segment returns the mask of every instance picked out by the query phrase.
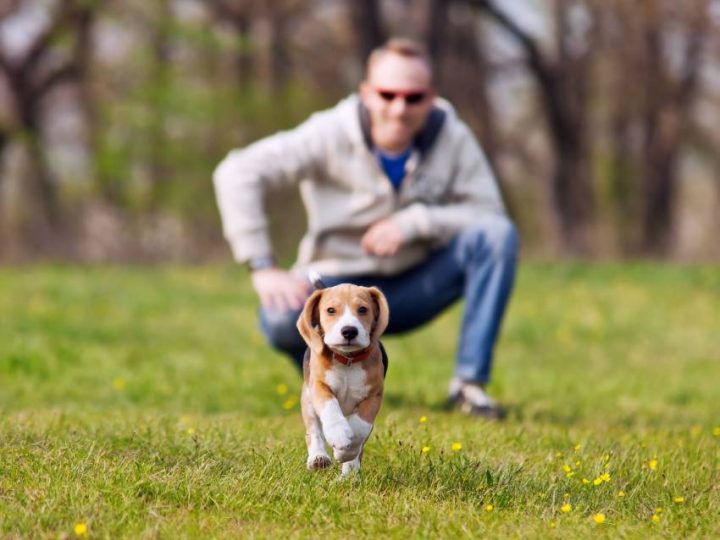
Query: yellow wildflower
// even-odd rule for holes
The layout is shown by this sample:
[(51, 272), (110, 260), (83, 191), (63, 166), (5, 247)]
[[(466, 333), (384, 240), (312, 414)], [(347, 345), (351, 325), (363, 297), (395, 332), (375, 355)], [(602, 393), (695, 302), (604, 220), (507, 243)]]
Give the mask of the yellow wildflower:
[(601, 477), (598, 477), (593, 480), (593, 485), (597, 486), (601, 484), (603, 481)]
[(74, 527), (74, 531), (75, 535), (79, 538), (83, 538), (87, 536), (87, 526), (86, 524), (81, 522), (82, 523), (77, 523)]
[(566, 472), (566, 477), (568, 478), (572, 478), (574, 476), (575, 472), (568, 472), (567, 474)]
[(611, 476), (608, 472), (604, 472), (604, 473), (600, 475), (601, 480), (605, 482), (609, 482), (611, 480)]
[(424, 415), (419, 418), (419, 423), (425, 423), (427, 420), (427, 416)]
[(712, 432), (713, 436), (718, 437), (720, 437), (720, 426), (717, 426), (713, 428)]
[(567, 473), (570, 473), (572, 470), (571, 466), (564, 464), (562, 467), (563, 471)]
[(561, 506), (561, 511), (565, 513), (567, 513), (571, 512), (572, 508), (572, 506), (570, 503), (566, 503)]
[(658, 465), (658, 462), (657, 458), (654, 458), (648, 461), (648, 467), (652, 470), (656, 470)]
[(596, 523), (600, 524), (604, 523), (606, 518), (605, 514), (601, 513), (596, 513), (598, 514), (593, 515), (593, 519), (595, 522)]
[(280, 384), (276, 385), (276, 391), (278, 395), (283, 395), (287, 394), (288, 390), (288, 388), (286, 384)]
[(423, 446), (421, 451), (423, 452), (421, 453), (428, 453), (430, 451), (431, 447), (429, 446)]
[(492, 512), (494, 508), (493, 504), (486, 504), (485, 506), (485, 510), (488, 512)]
[(660, 513), (664, 510), (662, 509), (664, 508), (658, 507), (655, 508), (655, 513), (659, 514)]
[(577, 444), (574, 448), (574, 451), (577, 452), (581, 450), (582, 446), (581, 444)]
[(583, 478), (582, 481), (582, 483), (586, 485), (589, 484), (590, 484), (590, 480), (586, 479), (588, 478)]
[(655, 514), (653, 514), (651, 519), (653, 523), (658, 523), (660, 522), (660, 518), (659, 515)]
[(462, 444), (459, 442), (453, 442), (451, 447), (452, 451), (460, 451), (462, 448)]
[(283, 404), (283, 408), (286, 410), (291, 410), (289, 409), (295, 408), (294, 407), (296, 403), (296, 399), (293, 397), (289, 397)]
[(186, 433), (191, 436), (195, 434), (195, 429), (193, 427), (189, 427), (188, 429), (187, 427)]
[(683, 503), (685, 500), (683, 496), (677, 496), (673, 498), (673, 501), (677, 503)]
[(551, 528), (555, 528), (556, 526), (556, 522), (554, 521), (550, 521), (549, 526)]
[(625, 496), (625, 492), (621, 490), (620, 490), (617, 495), (619, 498), (623, 498)]

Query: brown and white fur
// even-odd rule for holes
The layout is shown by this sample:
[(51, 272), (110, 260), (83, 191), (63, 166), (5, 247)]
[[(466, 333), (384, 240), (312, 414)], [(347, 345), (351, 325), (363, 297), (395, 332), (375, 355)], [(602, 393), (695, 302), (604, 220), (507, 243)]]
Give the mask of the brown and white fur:
[(349, 284), (342, 285), (315, 291), (307, 301), (297, 323), (297, 327), (308, 346), (304, 366), (304, 380), (301, 398), (302, 415), (306, 430), (306, 441), (308, 450), (307, 467), (311, 470), (326, 468), (332, 463), (325, 447), (326, 442), (332, 447), (335, 459), (342, 463), (342, 477), (353, 471), (359, 471), (364, 445), (371, 432), (382, 401), (387, 358), (379, 341), (388, 324), (389, 312), (387, 301), (379, 289), (362, 287)]

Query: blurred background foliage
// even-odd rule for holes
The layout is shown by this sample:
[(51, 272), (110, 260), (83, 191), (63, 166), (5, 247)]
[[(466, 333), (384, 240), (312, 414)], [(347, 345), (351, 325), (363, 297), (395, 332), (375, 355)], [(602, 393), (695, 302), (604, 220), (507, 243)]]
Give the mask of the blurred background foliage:
[[(495, 168), (511, 212), (522, 232), (525, 255), (541, 257), (629, 258), (644, 257), (717, 261), (720, 249), (720, 0), (421, 0), (143, 0), (0, 0), (0, 260), (11, 262), (44, 259), (139, 262), (228, 260), (231, 256), (223, 241), (211, 180), (212, 170), (229, 150), (302, 121), (315, 110), (329, 107), (357, 87), (368, 51), (391, 35), (406, 35), (425, 42), (434, 60), (439, 92), (451, 100), (476, 133)], [(275, 193), (267, 202), (282, 260), (291, 261), (305, 222), (296, 192)]]

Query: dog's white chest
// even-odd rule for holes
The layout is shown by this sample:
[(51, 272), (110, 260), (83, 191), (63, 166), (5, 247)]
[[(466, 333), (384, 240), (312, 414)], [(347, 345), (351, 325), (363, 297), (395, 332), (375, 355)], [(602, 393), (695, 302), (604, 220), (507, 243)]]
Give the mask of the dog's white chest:
[(325, 381), (336, 397), (342, 411), (345, 416), (352, 414), (358, 403), (367, 397), (369, 390), (369, 386), (366, 382), (366, 371), (358, 364), (347, 366), (337, 366), (325, 372)]

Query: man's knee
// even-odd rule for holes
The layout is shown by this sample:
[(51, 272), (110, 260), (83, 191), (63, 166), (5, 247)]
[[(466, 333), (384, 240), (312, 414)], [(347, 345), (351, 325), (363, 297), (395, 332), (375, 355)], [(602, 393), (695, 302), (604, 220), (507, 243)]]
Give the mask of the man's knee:
[(514, 224), (508, 217), (500, 215), (489, 215), (482, 218), (476, 223), (464, 230), (461, 234), (460, 242), (463, 247), (463, 251), (468, 250), (479, 256), (486, 256), (490, 254), (494, 260), (516, 259), (519, 245), (518, 233)]
[(286, 352), (293, 353), (304, 348), (304, 343), (297, 329), (296, 324), (299, 313), (295, 311), (278, 311), (261, 308), (260, 315), (262, 331), (270, 345), (275, 348)]

